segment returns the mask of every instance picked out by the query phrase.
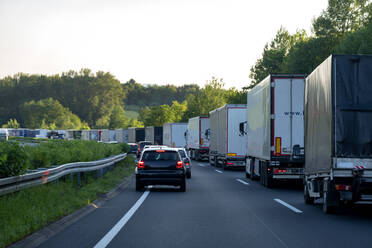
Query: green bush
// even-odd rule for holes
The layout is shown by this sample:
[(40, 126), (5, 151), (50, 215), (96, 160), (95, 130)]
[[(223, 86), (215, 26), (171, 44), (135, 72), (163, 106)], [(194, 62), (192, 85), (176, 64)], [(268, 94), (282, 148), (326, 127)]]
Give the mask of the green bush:
[(28, 162), (27, 155), (25, 151), (24, 147), (23, 147), (17, 143), (9, 142), (0, 142), (0, 178), (20, 175), (26, 171), (28, 167)]
[(0, 178), (23, 174), (28, 169), (33, 169), (42, 168), (69, 163), (75, 162), (92, 161), (101, 159), (129, 151), (129, 146), (126, 144), (114, 144), (98, 143), (94, 141), (72, 140), (74, 141), (56, 140), (52, 140), (48, 141), (41, 141), (38, 145), (32, 146), (27, 145), (24, 147), (15, 142), (2, 142), (0, 146)]

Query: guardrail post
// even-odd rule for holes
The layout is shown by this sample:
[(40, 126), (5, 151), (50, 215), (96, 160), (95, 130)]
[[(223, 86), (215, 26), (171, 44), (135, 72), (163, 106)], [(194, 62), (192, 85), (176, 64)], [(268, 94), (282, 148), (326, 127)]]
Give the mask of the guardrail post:
[(56, 185), (59, 185), (59, 179), (57, 177), (56, 181)]
[(70, 180), (73, 181), (73, 173), (71, 173), (70, 176)]
[(78, 172), (77, 175), (77, 186), (80, 187), (81, 185), (81, 175), (80, 174), (82, 173)]

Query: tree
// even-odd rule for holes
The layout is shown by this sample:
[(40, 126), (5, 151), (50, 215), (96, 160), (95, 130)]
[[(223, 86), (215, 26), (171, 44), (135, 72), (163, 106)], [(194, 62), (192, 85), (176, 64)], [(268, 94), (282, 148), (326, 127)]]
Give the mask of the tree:
[(109, 127), (111, 129), (116, 129), (125, 128), (129, 126), (130, 119), (125, 116), (125, 112), (123, 108), (120, 106), (115, 106), (110, 116), (110, 120)]
[(32, 101), (24, 103), (20, 108), (21, 115), (23, 118), (24, 127), (36, 129), (38, 128), (55, 129), (82, 129), (87, 127), (87, 125), (81, 122), (78, 116), (72, 113), (69, 109), (62, 106), (58, 101), (51, 98), (47, 98), (36, 102), (32, 100)]
[(301, 30), (297, 31), (294, 35), (290, 35), (288, 31), (282, 26), (278, 31), (274, 39), (270, 43), (265, 45), (262, 57), (258, 59), (255, 65), (251, 67), (249, 76), (252, 80), (250, 85), (246, 88), (248, 89), (252, 88), (270, 74), (273, 73), (281, 73), (285, 72), (285, 68), (283, 68), (283, 64), (286, 56), (291, 47), (298, 42), (306, 39), (307, 35), (305, 31)]
[(6, 125), (5, 123), (2, 127), (5, 128), (20, 128), (20, 125), (16, 119), (9, 119), (9, 120)]
[(332, 39), (338, 39), (342, 37), (347, 33), (355, 31), (367, 24), (371, 18), (371, 10), (372, 6), (370, 0), (328, 0), (328, 5), (327, 9), (322, 12), (321, 15), (313, 20), (312, 28), (314, 33), (316, 37), (320, 37)]
[(183, 118), (185, 113), (187, 109), (187, 102), (185, 101), (181, 103), (180, 103), (177, 101), (173, 101), (172, 106), (171, 104), (170, 110), (173, 114), (173, 118), (172, 122), (178, 122), (185, 121), (187, 120)]
[(187, 105), (187, 109), (184, 115), (185, 120), (195, 116), (208, 115), (210, 111), (226, 104), (226, 94), (223, 88), (224, 84), (223, 80), (212, 77), (212, 80), (208, 81), (204, 88), (195, 94), (190, 94), (186, 97)]
[(369, 24), (359, 30), (356, 31), (352, 33), (347, 34), (340, 42), (340, 43), (336, 49), (336, 52), (342, 54), (372, 54), (372, 21), (370, 21)]

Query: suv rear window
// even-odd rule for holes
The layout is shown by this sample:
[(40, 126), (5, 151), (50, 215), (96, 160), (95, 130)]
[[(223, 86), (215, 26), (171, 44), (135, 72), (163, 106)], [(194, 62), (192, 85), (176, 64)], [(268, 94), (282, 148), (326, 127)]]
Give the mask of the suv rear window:
[(177, 161), (179, 160), (179, 156), (177, 152), (175, 151), (167, 151), (163, 152), (151, 151), (145, 151), (142, 158), (143, 161)]

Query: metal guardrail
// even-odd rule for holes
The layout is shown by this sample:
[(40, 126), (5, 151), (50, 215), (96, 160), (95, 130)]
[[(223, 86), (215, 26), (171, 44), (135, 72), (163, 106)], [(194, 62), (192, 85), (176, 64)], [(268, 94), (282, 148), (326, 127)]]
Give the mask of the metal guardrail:
[(3, 195), (21, 190), (22, 189), (39, 185), (54, 181), (66, 175), (74, 173), (86, 172), (103, 169), (116, 163), (126, 158), (127, 154), (121, 154), (107, 158), (95, 161), (87, 162), (80, 162), (70, 163), (53, 167), (47, 168), (42, 168), (35, 170), (23, 175), (10, 177), (6, 178), (0, 179), (0, 196)]

